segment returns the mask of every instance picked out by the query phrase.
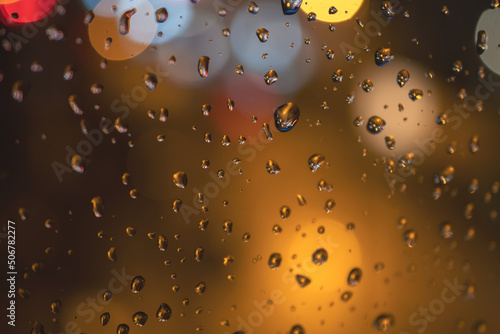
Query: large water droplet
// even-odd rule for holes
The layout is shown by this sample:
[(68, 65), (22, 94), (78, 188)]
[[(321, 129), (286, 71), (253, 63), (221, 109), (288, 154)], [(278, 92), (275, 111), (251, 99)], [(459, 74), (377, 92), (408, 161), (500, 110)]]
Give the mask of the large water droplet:
[(129, 326), (125, 324), (120, 324), (119, 326), (118, 324), (117, 330), (117, 334), (128, 334), (129, 332)]
[(139, 326), (141, 327), (145, 325), (148, 318), (147, 314), (139, 311), (134, 314), (132, 318), (135, 325)]
[(141, 276), (136, 276), (132, 279), (131, 286), (131, 291), (134, 293), (138, 293), (144, 288), (145, 284), (145, 279)]
[(267, 85), (271, 85), (277, 81), (278, 81), (278, 76), (276, 71), (274, 70), (269, 70), (264, 76), (265, 81)]
[(162, 8), (157, 9), (155, 13), (157, 23), (161, 23), (165, 22), (168, 18), (168, 12), (166, 8), (162, 7)]
[(101, 326), (106, 326), (108, 323), (110, 319), (110, 313), (108, 312), (104, 312), (106, 313), (101, 314), (100, 318), (100, 322)]
[(377, 134), (381, 132), (384, 128), (386, 124), (385, 120), (378, 116), (373, 116), (368, 120), (367, 125), (367, 130), (372, 134)]
[(121, 35), (125, 35), (129, 33), (130, 27), (130, 20), (133, 15), (137, 12), (136, 8), (132, 8), (132, 9), (125, 11), (122, 15), (119, 21), (119, 31)]
[(409, 97), (412, 101), (420, 100), (423, 96), (423, 91), (419, 89), (413, 89), (411, 90), (410, 91), (408, 95)]
[(391, 53), (391, 49), (389, 48), (381, 48), (377, 50), (375, 54), (375, 61), (376, 65), (381, 66), (385, 65), (394, 59), (394, 57)]
[(479, 55), (481, 55), (486, 51), (487, 47), (487, 36), (485, 31), (483, 30), (481, 30), (477, 33), (476, 50)]
[(321, 265), (325, 263), (328, 259), (328, 255), (327, 251), (323, 248), (319, 248), (313, 253), (312, 258), (312, 262), (317, 265)]
[(298, 121), (300, 116), (300, 111), (297, 105), (293, 102), (289, 102), (282, 105), (277, 108), (274, 113), (274, 117), (275, 125), (278, 131), (282, 132), (286, 132), (292, 129)]
[(166, 303), (162, 303), (159, 307), (156, 313), (156, 316), (159, 321), (162, 322), (168, 321), (170, 318), (172, 313), (171, 309)]

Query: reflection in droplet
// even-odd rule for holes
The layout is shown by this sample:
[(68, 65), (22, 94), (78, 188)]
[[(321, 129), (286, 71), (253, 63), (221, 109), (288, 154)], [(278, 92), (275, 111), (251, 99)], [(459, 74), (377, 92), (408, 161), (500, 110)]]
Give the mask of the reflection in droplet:
[(269, 37), (269, 32), (267, 29), (263, 28), (259, 28), (256, 30), (256, 34), (260, 42), (263, 42), (261, 43), (267, 42), (267, 41)]
[(265, 81), (267, 85), (271, 85), (277, 81), (278, 81), (278, 76), (276, 71), (274, 70), (269, 70), (264, 76)]
[(312, 258), (312, 262), (317, 265), (321, 265), (325, 263), (328, 259), (328, 255), (327, 251), (323, 248), (319, 248), (313, 253)]
[(177, 187), (183, 189), (187, 186), (188, 180), (187, 175), (186, 173), (182, 171), (177, 171), (173, 176), (173, 181)]
[(141, 276), (136, 276), (132, 279), (131, 286), (131, 291), (134, 293), (138, 293), (144, 288), (145, 284), (145, 279)]
[(277, 108), (274, 113), (274, 117), (275, 125), (278, 131), (282, 132), (286, 132), (292, 129), (298, 121), (300, 116), (300, 111), (297, 105), (293, 102), (289, 102), (282, 105)]
[(380, 331), (385, 331), (383, 332), (390, 330), (394, 325), (394, 319), (393, 315), (389, 314), (381, 314), (375, 319), (373, 324), (374, 328)]
[(210, 58), (207, 56), (202, 56), (199, 58), (198, 65), (198, 72), (201, 77), (208, 77), (208, 73), (209, 67)]
[(347, 279), (347, 283), (348, 285), (353, 287), (358, 285), (360, 281), (362, 274), (362, 272), (360, 268), (353, 268), (349, 274)]
[(300, 8), (302, 4), (302, 0), (281, 0), (281, 4), (283, 13), (285, 15), (292, 15), (296, 13)]
[(372, 134), (377, 134), (381, 132), (384, 128), (386, 124), (385, 120), (378, 116), (371, 116), (367, 123), (367, 130)]
[(295, 277), (297, 282), (301, 288), (303, 288), (310, 284), (311, 282), (310, 278), (307, 277), (303, 275), (297, 274)]
[(321, 154), (313, 154), (308, 160), (309, 167), (312, 172), (316, 172), (325, 162), (325, 156)]
[(280, 167), (276, 161), (272, 160), (268, 160), (266, 164), (266, 169), (269, 174), (276, 174), (280, 173), (281, 170)]
[(270, 256), (268, 263), (269, 267), (272, 269), (278, 269), (281, 263), (282, 259), (281, 254), (277, 253), (272, 253)]
[(166, 8), (162, 7), (162, 8), (157, 9), (155, 13), (156, 21), (158, 23), (162, 23), (166, 21), (168, 17), (168, 12)]
[(147, 314), (139, 311), (134, 314), (132, 318), (135, 325), (139, 326), (141, 327), (145, 325), (148, 318)]
[(391, 53), (391, 49), (389, 48), (381, 48), (377, 50), (375, 54), (375, 61), (376, 65), (381, 66), (385, 65), (394, 59), (394, 57)]
[(170, 318), (172, 313), (171, 309), (166, 303), (162, 303), (159, 307), (156, 313), (156, 318), (157, 316), (158, 321), (163, 322), (168, 321)]

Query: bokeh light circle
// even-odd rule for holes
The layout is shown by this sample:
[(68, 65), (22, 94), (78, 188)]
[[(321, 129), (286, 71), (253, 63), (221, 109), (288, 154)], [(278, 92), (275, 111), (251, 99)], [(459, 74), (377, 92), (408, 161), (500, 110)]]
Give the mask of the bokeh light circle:
[[(475, 33), (474, 38), (477, 38), (477, 33), (482, 30), (486, 31), (487, 41), (487, 48), (483, 54), (480, 57), (484, 64), (491, 70), (500, 75), (500, 49), (497, 45), (500, 38), (500, 11), (495, 9), (487, 9), (481, 16), (478, 22)], [(473, 42), (476, 43), (476, 40)]]
[[(436, 122), (436, 118), (442, 111), (439, 88), (434, 79), (427, 78), (425, 74), (427, 69), (411, 59), (402, 59), (396, 55), (396, 59), (384, 67), (379, 67), (373, 62), (363, 64), (362, 72), (364, 77), (358, 77), (356, 81), (352, 83), (354, 85), (366, 79), (371, 80), (374, 86), (373, 90), (367, 93), (359, 87), (351, 87), (356, 94), (352, 107), (352, 120), (359, 116), (363, 117), (363, 124), (357, 128), (351, 123), (352, 129), (361, 136), (362, 141), (367, 148), (375, 149), (376, 153), (386, 156), (396, 156), (406, 154), (420, 148), (418, 144), (432, 137), (433, 130), (439, 127)], [(387, 126), (378, 134), (370, 134), (366, 128), (368, 120), (373, 116), (378, 116), (385, 120)], [(410, 79), (403, 87), (399, 87), (396, 79), (398, 72), (405, 68), (410, 74)], [(424, 94), (421, 100), (412, 101), (408, 95), (411, 89), (421, 89)], [(385, 136), (393, 136), (396, 142), (395, 148), (391, 151), (386, 147)], [(404, 108), (401, 112), (399, 105)]]
[(55, 9), (56, 0), (22, 0), (16, 1), (4, 0), (0, 0), (0, 20), (6, 25), (10, 26), (28, 23), (37, 21), (45, 17)]
[[(147, 48), (151, 43), (157, 31), (157, 24), (155, 18), (155, 10), (148, 0), (103, 0), (94, 8), (95, 17), (89, 25), (89, 35), (92, 46), (100, 55), (107, 59), (114, 60), (122, 60), (135, 57)], [(133, 8), (137, 10), (135, 14), (130, 18), (130, 32), (122, 36), (119, 31), (119, 21), (124, 12)], [(110, 46), (106, 49), (106, 41), (107, 37), (112, 39)], [(116, 6), (116, 10), (113, 10), (113, 6)]]
[[(307, 14), (312, 12), (317, 15), (317, 20), (327, 22), (340, 22), (345, 21), (353, 17), (355, 14), (361, 7), (363, 3), (363, 0), (341, 0), (333, 2), (326, 1), (322, 0), (307, 0), (302, 3), (301, 9)], [(339, 11), (334, 14), (329, 14), (329, 7), (334, 6)]]

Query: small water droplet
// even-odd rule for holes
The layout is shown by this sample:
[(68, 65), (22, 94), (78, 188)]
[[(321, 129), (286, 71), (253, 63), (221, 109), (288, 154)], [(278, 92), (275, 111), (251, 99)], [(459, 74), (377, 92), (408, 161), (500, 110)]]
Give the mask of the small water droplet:
[(409, 73), (406, 69), (403, 69), (399, 71), (397, 75), (397, 82), (400, 87), (402, 87), (408, 82), (410, 78), (410, 74)]
[(201, 77), (208, 77), (208, 73), (209, 67), (210, 58), (207, 56), (202, 56), (199, 58), (198, 65), (198, 72)]
[(391, 49), (389, 48), (381, 48), (377, 50), (375, 54), (375, 61), (376, 65), (381, 66), (385, 65), (394, 59), (394, 57), (391, 53)]
[(362, 276), (362, 270), (359, 268), (353, 268), (350, 272), (347, 278), (347, 284), (352, 287), (353, 287), (358, 285)]
[(317, 265), (321, 265), (325, 263), (328, 259), (328, 255), (327, 251), (323, 248), (319, 248), (313, 253), (312, 258), (312, 262)]
[(173, 181), (177, 187), (183, 189), (187, 186), (188, 180), (187, 175), (186, 173), (182, 171), (179, 171), (174, 174), (173, 175)]
[(267, 42), (267, 41), (269, 37), (269, 32), (267, 29), (263, 28), (259, 28), (256, 30), (256, 34), (260, 42), (264, 43)]

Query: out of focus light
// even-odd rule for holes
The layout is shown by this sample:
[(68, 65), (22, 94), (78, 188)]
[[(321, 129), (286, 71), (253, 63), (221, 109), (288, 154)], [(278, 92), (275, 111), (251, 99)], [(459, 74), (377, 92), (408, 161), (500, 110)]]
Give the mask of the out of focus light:
[[(409, 59), (401, 59), (396, 54), (396, 59), (382, 68), (376, 66), (373, 62), (365, 63), (360, 71), (364, 77), (358, 77), (356, 81), (352, 83), (352, 90), (356, 93), (352, 106), (354, 113), (352, 114), (353, 122), (356, 117), (361, 116), (364, 124), (356, 128), (353, 123), (352, 127), (361, 136), (362, 142), (365, 147), (376, 150), (376, 154), (381, 154), (386, 156), (406, 154), (420, 148), (418, 144), (427, 139), (432, 139), (433, 130), (439, 127), (436, 123), (436, 118), (443, 110), (438, 96), (442, 95), (434, 81), (436, 79), (426, 78), (427, 69)], [(367, 131), (366, 127), (368, 119), (373, 116), (378, 116), (385, 120), (386, 125), (383, 131), (378, 134), (372, 134)], [(406, 69), (410, 75), (409, 81), (401, 88), (397, 82), (397, 74), (401, 69)], [(372, 80), (373, 90), (367, 93), (354, 85), (366, 79)], [(421, 100), (412, 101), (408, 95), (411, 89), (421, 89), (424, 94)], [(393, 136), (396, 143), (393, 150), (388, 149), (385, 142), (385, 136)]]
[[(312, 73), (312, 65), (307, 70), (302, 71), (296, 66), (292, 68), (292, 63), (296, 63), (303, 47), (303, 37), (299, 15), (284, 16), (279, 2), (265, 2), (259, 5), (261, 9), (258, 15), (249, 14), (246, 7), (239, 8), (235, 13), (230, 27), (231, 31), (230, 41), (233, 52), (239, 64), (243, 65), (246, 71), (251, 71), (257, 74), (258, 81), (255, 85), (277, 94), (294, 92), (307, 83), (307, 74)], [(278, 73), (278, 81), (271, 86), (266, 86), (263, 75), (272, 68)], [(259, 41), (255, 31), (260, 28), (266, 28), (269, 32), (269, 39), (263, 43)]]
[(43, 1), (29, 0), (0, 0), (0, 19), (4, 24), (9, 26), (22, 24), (37, 21), (42, 19), (52, 12), (55, 6), (56, 0), (47, 0)]
[[(496, 46), (500, 38), (500, 11), (493, 9), (487, 9), (481, 16), (478, 22), (475, 33), (474, 38), (476, 38), (479, 31), (483, 30), (486, 32), (487, 40), (487, 47), (484, 53), (480, 57), (481, 59), (488, 68), (498, 74), (500, 74), (500, 48)], [(476, 43), (476, 40), (473, 42)]]
[[(92, 46), (100, 55), (107, 59), (114, 60), (121, 60), (135, 57), (148, 47), (152, 41), (157, 31), (157, 24), (155, 18), (155, 10), (148, 0), (103, 0), (94, 8), (95, 17), (89, 25), (89, 35)], [(128, 33), (124, 35), (120, 34), (119, 27), (119, 21), (124, 12), (133, 8), (137, 10), (135, 14), (130, 18), (130, 29)]]
[[(363, 4), (363, 0), (343, 0), (332, 2), (321, 0), (307, 0), (302, 3), (301, 9), (307, 14), (311, 13), (311, 12), (316, 14), (318, 20), (326, 22), (340, 22), (345, 21), (353, 17)], [(329, 10), (333, 5), (338, 11), (334, 14), (330, 14)]]

